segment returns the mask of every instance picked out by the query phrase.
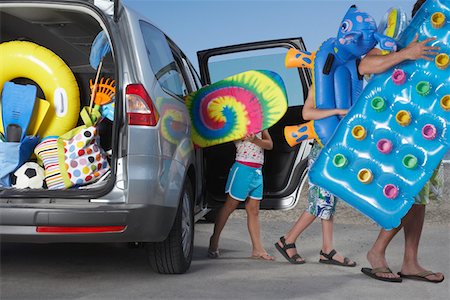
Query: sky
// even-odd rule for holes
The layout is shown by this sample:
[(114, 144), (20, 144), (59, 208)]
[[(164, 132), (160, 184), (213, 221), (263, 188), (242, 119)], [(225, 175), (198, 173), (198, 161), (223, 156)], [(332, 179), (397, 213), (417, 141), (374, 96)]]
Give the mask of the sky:
[[(122, 0), (127, 5), (149, 18), (151, 22), (166, 33), (183, 51), (198, 70), (197, 51), (229, 45), (273, 39), (302, 37), (308, 50), (315, 51), (326, 39), (336, 36), (340, 23), (348, 8), (354, 4), (360, 9), (370, 14), (379, 24), (388, 10), (393, 7), (400, 9), (410, 17), (412, 8), (416, 0), (313, 0), (246, 0), (240, 1), (220, 0)], [(450, 150), (446, 159), (450, 159)]]
[(149, 18), (151, 22), (166, 33), (183, 51), (197, 68), (197, 60), (196, 51), (235, 44), (283, 38), (303, 37), (307, 50), (314, 51), (328, 38), (336, 36), (340, 23), (348, 8), (353, 4), (374, 17), (378, 24), (389, 8), (394, 7), (401, 9), (409, 15), (415, 0), (393, 0), (389, 1), (379, 0), (352, 1), (344, 0), (250, 0), (238, 1), (216, 0), (163, 0), (121, 0), (126, 4)]

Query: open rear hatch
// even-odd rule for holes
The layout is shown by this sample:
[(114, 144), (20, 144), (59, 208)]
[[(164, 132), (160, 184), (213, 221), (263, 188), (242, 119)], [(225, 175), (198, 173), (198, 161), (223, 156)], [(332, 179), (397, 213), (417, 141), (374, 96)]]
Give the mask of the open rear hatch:
[[(113, 17), (106, 14), (91, 1), (3, 1), (0, 5), (0, 85), (2, 89), (1, 112), (0, 171), (0, 198), (95, 198), (106, 194), (114, 186), (117, 155), (118, 118), (119, 95), (117, 69), (113, 56), (114, 52), (113, 41), (108, 29)], [(38, 167), (34, 162), (39, 163), (43, 168)], [(94, 98), (91, 90), (95, 90)]]

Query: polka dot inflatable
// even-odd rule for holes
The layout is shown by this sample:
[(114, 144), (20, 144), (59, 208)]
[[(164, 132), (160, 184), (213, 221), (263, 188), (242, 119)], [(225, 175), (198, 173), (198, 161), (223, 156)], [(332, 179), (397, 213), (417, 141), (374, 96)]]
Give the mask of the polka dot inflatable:
[(429, 45), (441, 47), (434, 61), (421, 60), (404, 62), (382, 74), (377, 75), (369, 82), (356, 103), (339, 125), (334, 134), (310, 170), (310, 180), (339, 197), (386, 229), (396, 228), (414, 203), (414, 198), (432, 176), (434, 170), (450, 147), (450, 73), (449, 62), (450, 48), (449, 43), (450, 17), (449, 0), (425, 2), (398, 40), (400, 48), (406, 47), (413, 39), (417, 31), (420, 41), (430, 37), (437, 37)]
[(287, 110), (287, 96), (284, 84), (280, 76), (275, 72), (264, 70), (251, 70), (231, 76), (199, 90), (187, 96), (186, 103), (190, 114), (193, 127), (192, 132), (193, 143), (201, 147), (207, 147), (243, 138), (247, 134), (256, 133), (268, 128), (280, 120)]

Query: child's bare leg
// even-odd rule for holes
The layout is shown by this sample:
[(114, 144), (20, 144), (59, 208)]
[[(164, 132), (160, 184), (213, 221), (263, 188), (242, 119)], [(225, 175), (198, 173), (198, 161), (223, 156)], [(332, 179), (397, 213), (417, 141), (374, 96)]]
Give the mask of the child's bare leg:
[[(321, 220), (322, 224), (322, 236), (323, 240), (322, 251), (323, 252), (327, 254), (331, 252), (334, 248), (333, 245), (333, 217), (329, 218), (331, 219), (323, 219)], [(332, 258), (342, 263), (344, 263), (344, 256), (338, 253), (336, 253)], [(353, 264), (353, 260), (349, 260), (347, 264)], [(327, 259), (327, 258), (321, 255), (319, 259)]]
[(217, 251), (219, 242), (220, 235), (228, 219), (231, 214), (237, 207), (240, 201), (237, 200), (228, 195), (225, 203), (217, 215), (216, 218), (214, 226), (214, 231), (211, 237), (210, 236), (210, 241), (209, 250), (213, 251)]
[[(305, 230), (313, 223), (316, 218), (317, 217), (313, 215), (308, 212), (309, 211), (304, 211), (300, 217), (298, 219), (292, 228), (284, 235), (286, 243), (287, 244), (295, 243), (298, 238), (304, 230)], [(293, 248), (291, 248), (286, 250), (286, 252), (290, 258), (297, 254), (297, 249)], [(281, 241), (280, 240), (277, 242), (280, 247), (284, 247)], [(299, 261), (303, 261), (303, 259), (296, 259)]]
[[(323, 241), (322, 250), (325, 253), (329, 253), (334, 248), (333, 245), (333, 218), (331, 217), (330, 219), (326, 220), (327, 219), (323, 219), (321, 220), (322, 226), (322, 237)], [(326, 257), (320, 257), (324, 259)]]
[(252, 257), (260, 258), (268, 260), (273, 260), (274, 258), (272, 256), (268, 255), (261, 242), (260, 232), (259, 209), (260, 204), (260, 200), (256, 200), (249, 197), (246, 202), (246, 206), (245, 206), (247, 214), (247, 224), (252, 244)]
[(317, 217), (313, 215), (306, 211), (304, 211), (293, 226), (284, 237), (285, 237), (286, 243), (294, 243), (303, 232), (307, 228), (313, 223), (316, 218)]

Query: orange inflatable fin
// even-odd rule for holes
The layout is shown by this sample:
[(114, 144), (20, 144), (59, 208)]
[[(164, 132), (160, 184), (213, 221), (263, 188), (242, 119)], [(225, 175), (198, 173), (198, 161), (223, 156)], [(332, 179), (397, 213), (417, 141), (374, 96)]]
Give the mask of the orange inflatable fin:
[(316, 139), (317, 135), (314, 129), (314, 121), (309, 121), (309, 122), (297, 125), (287, 126), (284, 128), (284, 132), (285, 138), (288, 144), (292, 147), (296, 145), (304, 140), (311, 139)]
[(35, 106), (34, 107), (33, 112), (27, 132), (28, 135), (35, 136), (37, 133), (45, 117), (50, 106), (50, 103), (44, 99), (36, 98)]
[(315, 56), (315, 52), (300, 51), (296, 49), (292, 48), (288, 50), (288, 51), (285, 58), (285, 64), (286, 68), (313, 68), (313, 64)]

